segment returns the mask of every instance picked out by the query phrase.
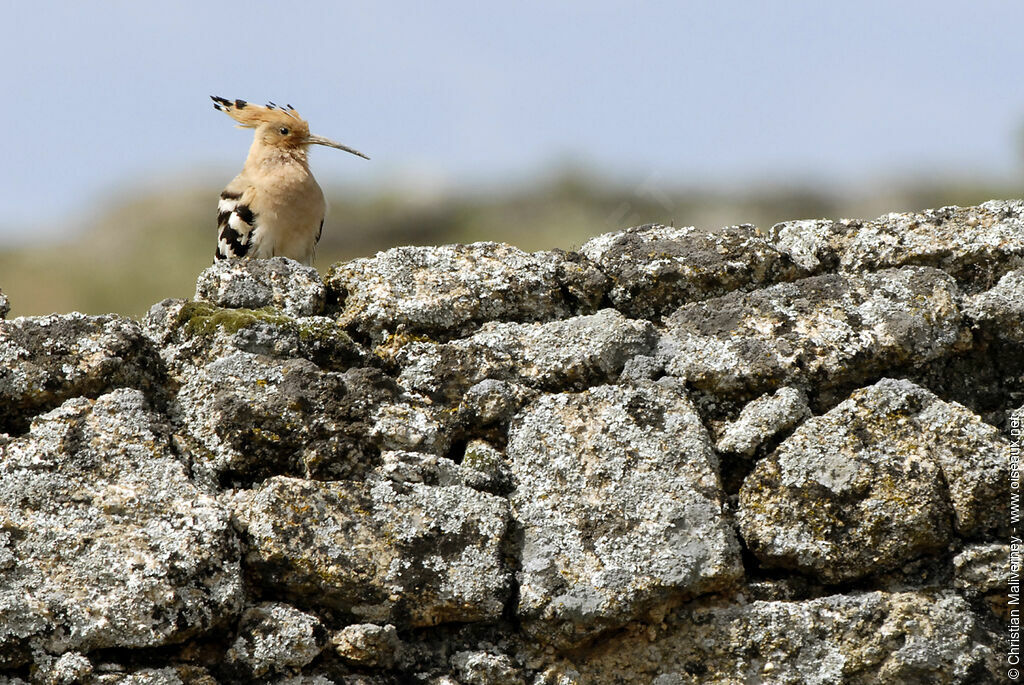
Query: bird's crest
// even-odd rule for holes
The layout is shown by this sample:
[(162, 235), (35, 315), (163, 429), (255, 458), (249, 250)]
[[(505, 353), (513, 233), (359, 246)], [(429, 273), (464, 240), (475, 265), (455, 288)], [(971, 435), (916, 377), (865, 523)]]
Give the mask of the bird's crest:
[(255, 128), (264, 123), (290, 123), (293, 127), (297, 122), (306, 123), (290, 104), (283, 107), (271, 102), (264, 106), (251, 103), (238, 99), (232, 101), (216, 96), (211, 96), (215, 109), (222, 111), (239, 123), (241, 128)]
[(252, 150), (264, 147), (280, 150), (300, 151), (302, 161), (305, 165), (305, 149), (311, 145), (321, 145), (345, 151), (369, 160), (366, 155), (354, 149), (324, 137), (311, 135), (308, 124), (290, 104), (283, 107), (271, 102), (264, 106), (250, 103), (243, 100), (229, 100), (211, 95), (215, 109), (224, 112), (239, 123), (239, 127), (257, 129)]

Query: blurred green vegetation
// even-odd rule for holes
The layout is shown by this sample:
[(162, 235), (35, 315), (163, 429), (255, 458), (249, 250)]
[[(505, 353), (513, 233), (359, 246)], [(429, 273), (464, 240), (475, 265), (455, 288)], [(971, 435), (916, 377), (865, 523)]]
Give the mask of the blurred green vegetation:
[[(882, 189), (845, 192), (790, 186), (729, 190), (669, 188), (652, 180), (640, 183), (612, 183), (575, 169), (546, 176), (532, 184), (453, 194), (329, 189), (329, 212), (315, 264), (323, 274), (332, 262), (366, 256), (397, 245), (422, 245), (489, 240), (511, 243), (529, 251), (555, 248), (574, 249), (595, 235), (649, 222), (710, 229), (748, 222), (766, 228), (780, 221), (805, 218), (873, 218), (886, 212), (915, 210), (948, 205), (972, 205), (991, 199), (1019, 196), (1019, 187), (953, 182), (935, 182), (886, 186)], [(133, 192), (130, 199), (112, 203), (79, 232), (61, 241), (0, 249), (0, 287), (12, 302), (11, 316), (77, 311), (92, 314), (114, 312), (140, 317), (154, 303), (168, 297), (192, 297), (197, 274), (212, 262), (215, 242), (215, 212), (220, 183), (188, 188), (178, 183), (174, 192)]]

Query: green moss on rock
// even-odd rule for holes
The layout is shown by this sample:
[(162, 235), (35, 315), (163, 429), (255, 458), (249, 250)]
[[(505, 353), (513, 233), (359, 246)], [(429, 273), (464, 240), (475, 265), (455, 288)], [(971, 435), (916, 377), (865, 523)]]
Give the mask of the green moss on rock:
[(185, 304), (179, 314), (176, 322), (179, 327), (183, 326), (189, 335), (198, 336), (213, 336), (219, 331), (231, 334), (261, 322), (279, 326), (295, 326), (296, 320), (273, 307), (265, 307), (258, 309), (250, 309), (240, 308), (236, 309), (220, 308), (204, 301), (193, 301)]

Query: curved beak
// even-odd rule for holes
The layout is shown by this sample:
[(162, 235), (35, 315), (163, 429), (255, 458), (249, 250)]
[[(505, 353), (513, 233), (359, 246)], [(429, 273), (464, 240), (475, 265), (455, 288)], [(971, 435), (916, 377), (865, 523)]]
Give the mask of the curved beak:
[(345, 151), (368, 160), (370, 159), (368, 156), (354, 149), (331, 140), (320, 136), (310, 135), (303, 141), (307, 144), (317, 144)]

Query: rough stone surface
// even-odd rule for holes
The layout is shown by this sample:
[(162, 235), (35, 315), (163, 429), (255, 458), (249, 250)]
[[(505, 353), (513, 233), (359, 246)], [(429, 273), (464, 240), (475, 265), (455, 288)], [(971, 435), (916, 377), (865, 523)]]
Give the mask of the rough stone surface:
[(238, 636), (227, 651), (226, 659), (240, 677), (262, 677), (267, 675), (297, 671), (311, 662), (320, 654), (327, 641), (326, 631), (317, 617), (303, 612), (289, 605), (280, 603), (264, 603), (248, 609), (241, 617)]
[(159, 357), (136, 322), (114, 315), (90, 316), (71, 314), (0, 321), (0, 431), (19, 432), (27, 431), (29, 418), (55, 407), (71, 397), (94, 397), (121, 386), (150, 389), (161, 383), (162, 373)]
[[(501, 460), (501, 455), (493, 448), (480, 441), (474, 441), (472, 445), (467, 447), (467, 455), (461, 464), (457, 464), (451, 459), (430, 454), (411, 452), (390, 451), (382, 453), (382, 463), (371, 476), (400, 483), (423, 483), (428, 485), (449, 486), (465, 486), (478, 490), (494, 492), (499, 489), (503, 474), (497, 473), (498, 465), (494, 463)], [(491, 453), (484, 455), (484, 450), (490, 450)]]
[(364, 473), (376, 464), (379, 451), (368, 434), (375, 403), (392, 396), (392, 384), (375, 369), (352, 369), (344, 373), (324, 372), (304, 358), (279, 360), (245, 352), (232, 352), (209, 363), (183, 385), (174, 402), (171, 413), (187, 430), (195, 445), (193, 457), (197, 471), (215, 478), (249, 482), (275, 474), (291, 474), (322, 478), (343, 478)]
[(488, 323), (470, 337), (443, 344), (413, 342), (401, 348), (395, 357), (402, 369), (398, 382), (417, 392), (452, 400), (462, 397), (470, 387), (487, 380), (512, 382), (550, 390), (581, 388), (614, 379), (628, 359), (651, 349), (655, 340), (655, 329), (648, 321), (630, 321), (614, 310), (606, 309), (597, 313), (544, 324)]
[(862, 272), (909, 265), (933, 266), (949, 273), (966, 290), (973, 292), (989, 289), (1005, 272), (1024, 266), (1024, 201), (990, 201), (976, 207), (948, 207), (916, 213), (888, 214), (874, 221), (800, 221), (777, 224), (770, 232), (769, 242), (806, 269), (816, 272), (827, 269)]
[(953, 557), (954, 587), (968, 599), (977, 602), (983, 602), (1003, 625), (1009, 625), (1011, 617), (1009, 603), (1013, 573), (1019, 574), (1019, 569), (1014, 571), (1011, 564), (1011, 548), (1009, 544), (997, 543), (969, 545)]
[(354, 624), (345, 627), (331, 638), (331, 643), (339, 656), (348, 663), (366, 667), (389, 667), (393, 665), (401, 648), (401, 644), (395, 626), (388, 624), (383, 626), (374, 624)]
[(281, 685), (739, 683), (1004, 683), (1013, 531), (1009, 507), (1024, 409), (1024, 202), (1001, 202), (852, 221), (812, 220), (779, 224), (766, 235), (747, 225), (712, 231), (646, 226), (594, 238), (581, 252), (525, 252), (504, 244), (401, 248), (331, 268), (326, 287), (315, 271), (282, 259), (223, 262), (199, 276), (197, 300), (166, 300), (153, 306), (141, 325), (121, 317), (55, 316), (0, 320), (0, 684), (81, 683), (85, 685), (263, 683)]
[(759, 682), (810, 685), (897, 683), (1003, 683), (997, 652), (983, 643), (991, 638), (965, 601), (955, 594), (867, 592), (833, 596), (802, 602), (772, 601), (678, 610), (658, 628), (638, 626), (604, 645), (586, 660), (577, 660), (551, 670), (552, 677), (566, 673), (564, 682), (576, 685), (598, 685), (621, 682), (678, 683), (686, 684)]
[(403, 331), (407, 334), (446, 338), (468, 333), (486, 321), (536, 321), (562, 318), (573, 313), (574, 303), (563, 295), (558, 278), (559, 264), (546, 256), (534, 256), (508, 245), (493, 242), (437, 247), (398, 247), (379, 253), (374, 257), (332, 266), (327, 279), (328, 287), (342, 304), (340, 319), (359, 333), (378, 340), (388, 332)]
[(975, 597), (1002, 590), (1005, 580), (1009, 577), (1008, 570), (1010, 555), (1010, 548), (1008, 544), (991, 543), (987, 544), (970, 545), (953, 558), (953, 562), (956, 579), (955, 586)]
[(172, 376), (179, 382), (185, 382), (201, 367), (234, 351), (238, 351), (281, 359), (304, 358), (324, 370), (339, 371), (364, 364), (367, 353), (353, 341), (334, 320), (320, 316), (295, 318), (271, 307), (256, 310), (218, 308), (208, 303), (169, 299), (155, 305), (149, 311), (143, 323), (146, 334), (157, 344)]
[(463, 455), (461, 466), (473, 474), (481, 474), (485, 480), (485, 485), (477, 485), (466, 482), (472, 486), (501, 494), (506, 494), (511, 490), (512, 477), (506, 454), (487, 441), (476, 439), (467, 442)]
[(371, 438), (385, 450), (400, 451), (419, 451), (442, 455), (447, 453), (451, 446), (452, 435), (451, 424), (457, 417), (452, 413), (443, 409), (439, 410), (423, 402), (411, 401), (382, 404), (374, 412), (371, 418), (373, 422), (370, 431)]
[(515, 485), (512, 500), (515, 517), (524, 534), (518, 611), (532, 634), (548, 642), (575, 643), (634, 618), (652, 606), (679, 596), (693, 596), (726, 588), (740, 576), (739, 549), (732, 530), (723, 520), (717, 464), (706, 430), (680, 386), (650, 383), (645, 387), (602, 386), (582, 393), (544, 396), (512, 422), (508, 449)]
[(5, 319), (10, 310), (10, 302), (8, 297), (0, 289), (0, 320)]
[(461, 397), (460, 408), (472, 422), (484, 426), (507, 421), (537, 395), (537, 391), (531, 389), (521, 384), (491, 379), (485, 379), (468, 388)]
[(260, 488), (244, 517), (248, 521), (249, 565), (258, 573), (264, 585), (294, 599), (329, 606), (365, 621), (378, 621), (410, 626), (426, 626), (449, 621), (480, 621), (499, 617), (511, 587), (501, 550), (509, 516), (504, 499), (459, 486), (439, 487), (381, 481), (372, 484), (340, 481), (323, 483), (276, 476)]
[(968, 299), (964, 310), (974, 326), (982, 330), (992, 338), (1005, 340), (1015, 343), (1024, 343), (1024, 269), (1018, 269), (1005, 274), (993, 288)]
[(965, 535), (988, 533), (1002, 524), (1000, 511), (989, 503), (1008, 502), (1007, 443), (998, 431), (958, 405), (948, 404), (908, 381), (885, 380), (858, 392), (825, 415), (807, 420), (771, 456), (759, 462), (741, 488), (738, 518), (742, 537), (764, 565), (797, 569), (829, 583), (849, 581), (902, 565), (920, 555), (941, 553), (950, 543), (953, 530)]
[(495, 655), (484, 651), (461, 651), (452, 656), (451, 662), (461, 681), (469, 685), (526, 685), (521, 671), (507, 655), (499, 654)]
[(842, 246), (842, 241), (849, 235), (856, 232), (862, 222), (846, 220), (836, 221), (820, 219), (781, 222), (772, 227), (769, 234), (769, 241), (775, 248), (789, 256), (795, 264), (810, 274), (817, 274), (827, 270), (834, 270), (838, 269)]
[(54, 654), (117, 647), (151, 647), (179, 642), (230, 621), (243, 600), (238, 545), (226, 511), (190, 482), (184, 463), (173, 453), (168, 427), (150, 410), (140, 390), (120, 389), (94, 400), (77, 397), (35, 420), (29, 433), (3, 447), (0, 462), (0, 630), (0, 667), (20, 665), (32, 649)]
[(195, 299), (211, 302), (215, 307), (257, 309), (272, 307), (278, 309), (291, 316), (300, 317), (319, 315), (324, 309), (326, 288), (317, 270), (284, 257), (261, 260), (218, 260), (198, 277)]
[(751, 293), (735, 293), (682, 307), (669, 317), (663, 349), (669, 373), (684, 378), (695, 387), (726, 395), (760, 394), (787, 384), (811, 383), (822, 386), (861, 381), (890, 368), (919, 364), (956, 352), (969, 344), (958, 304), (960, 293), (951, 276), (932, 268), (908, 267), (858, 276), (825, 275), (782, 284)]
[(50, 685), (72, 685), (85, 682), (93, 675), (94, 669), (90, 660), (82, 654), (77, 652), (66, 652), (57, 658), (49, 656), (37, 660), (36, 665), (35, 680)]
[(616, 308), (630, 317), (652, 319), (667, 314), (682, 304), (722, 295), (735, 290), (747, 290), (797, 278), (806, 274), (790, 257), (769, 244), (756, 228), (750, 225), (731, 226), (712, 233), (691, 227), (679, 228), (656, 225), (647, 225), (592, 238), (580, 250), (599, 266), (613, 281), (609, 296)]
[(758, 447), (780, 433), (789, 430), (812, 415), (807, 403), (806, 394), (798, 388), (784, 387), (771, 394), (767, 394), (747, 404), (736, 419), (724, 426), (715, 446), (719, 452), (747, 455), (752, 455)]

